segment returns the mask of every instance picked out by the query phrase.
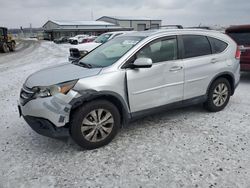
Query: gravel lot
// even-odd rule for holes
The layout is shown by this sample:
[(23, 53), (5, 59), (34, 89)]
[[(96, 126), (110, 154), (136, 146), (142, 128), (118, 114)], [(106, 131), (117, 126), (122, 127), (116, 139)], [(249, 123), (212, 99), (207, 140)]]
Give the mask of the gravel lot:
[(121, 130), (115, 139), (107, 146), (96, 150), (86, 151), (80, 148), (70, 139), (66, 141), (60, 141), (44, 137), (37, 134), (19, 117), (16, 106), (20, 89), (27, 76), (33, 72), (42, 68), (67, 61), (69, 45), (57, 45), (50, 42), (27, 41), (20, 42), (17, 52), (8, 54), (0, 54), (0, 101), (1, 107), (0, 116), (1, 120), (0, 143), (0, 188), (6, 188), (21, 187), (25, 188), (34, 187), (130, 187), (227, 187), (233, 188), (240, 187), (250, 187), (250, 73), (244, 73), (239, 86), (226, 109), (218, 113), (208, 113), (200, 106), (196, 106), (165, 112), (132, 123), (127, 127)]

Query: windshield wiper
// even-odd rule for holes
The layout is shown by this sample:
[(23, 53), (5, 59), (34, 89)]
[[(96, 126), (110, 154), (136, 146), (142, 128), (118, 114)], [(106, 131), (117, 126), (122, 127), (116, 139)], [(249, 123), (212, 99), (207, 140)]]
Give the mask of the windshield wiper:
[(80, 66), (85, 67), (91, 69), (89, 68), (93, 68), (94, 67), (90, 64), (79, 61), (77, 64)]
[(103, 66), (93, 64), (89, 64), (84, 62), (78, 61), (74, 61), (71, 63), (82, 67), (83, 67), (91, 69), (92, 68), (103, 68)]

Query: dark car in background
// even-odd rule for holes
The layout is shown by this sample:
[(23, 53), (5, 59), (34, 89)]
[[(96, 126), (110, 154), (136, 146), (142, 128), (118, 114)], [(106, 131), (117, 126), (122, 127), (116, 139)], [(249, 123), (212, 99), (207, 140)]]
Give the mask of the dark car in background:
[(242, 46), (241, 51), (241, 60), (240, 58), (241, 71), (250, 71), (250, 25), (241, 25), (237, 26), (232, 26), (226, 29), (226, 35), (227, 33), (230, 37), (234, 39), (236, 43), (240, 46)]
[(58, 44), (67, 43), (68, 43), (69, 40), (68, 37), (61, 37), (59, 38), (54, 40), (54, 43)]

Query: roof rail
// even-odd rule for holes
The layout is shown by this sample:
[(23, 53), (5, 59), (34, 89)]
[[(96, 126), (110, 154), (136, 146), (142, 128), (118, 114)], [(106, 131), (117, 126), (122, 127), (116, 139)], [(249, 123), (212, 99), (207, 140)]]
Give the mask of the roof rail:
[(201, 29), (212, 30), (210, 27), (206, 26), (199, 26), (195, 27), (186, 27), (184, 28), (191, 29)]
[(162, 26), (151, 27), (148, 29), (145, 30), (161, 29), (183, 29), (183, 26), (181, 25), (160, 25)]

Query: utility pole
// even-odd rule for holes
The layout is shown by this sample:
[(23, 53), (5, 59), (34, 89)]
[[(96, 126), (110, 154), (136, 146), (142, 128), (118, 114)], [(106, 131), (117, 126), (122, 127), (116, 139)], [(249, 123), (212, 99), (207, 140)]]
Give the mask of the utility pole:
[(32, 24), (30, 22), (30, 36), (31, 38), (33, 33), (32, 32)]
[(93, 21), (94, 20), (93, 9), (91, 9), (91, 20)]

